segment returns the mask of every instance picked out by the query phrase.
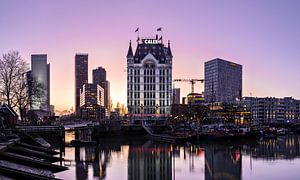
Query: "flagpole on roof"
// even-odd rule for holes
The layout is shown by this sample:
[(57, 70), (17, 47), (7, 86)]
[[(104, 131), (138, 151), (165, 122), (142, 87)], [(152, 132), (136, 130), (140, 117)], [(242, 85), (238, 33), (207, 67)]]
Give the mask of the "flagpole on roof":
[(157, 28), (157, 31), (160, 31), (161, 35), (160, 40), (161, 38), (161, 42), (163, 45), (163, 39), (162, 35), (163, 35), (162, 31), (162, 27)]
[(139, 27), (136, 27), (138, 28), (134, 31), (137, 32), (137, 42), (138, 44), (140, 39), (139, 32)]

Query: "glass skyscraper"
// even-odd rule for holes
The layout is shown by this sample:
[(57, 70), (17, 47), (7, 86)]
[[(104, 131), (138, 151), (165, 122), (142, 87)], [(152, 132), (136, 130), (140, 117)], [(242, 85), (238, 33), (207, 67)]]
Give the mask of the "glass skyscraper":
[(34, 78), (36, 82), (41, 84), (43, 88), (44, 92), (42, 96), (37, 99), (33, 101), (32, 99), (31, 109), (34, 110), (39, 110), (50, 111), (50, 64), (47, 63), (47, 54), (35, 54), (31, 55), (31, 70), (30, 75)]
[(205, 62), (205, 100), (209, 103), (213, 102), (230, 103), (238, 99), (242, 99), (242, 65), (237, 64), (232, 62), (217, 58), (212, 60)]

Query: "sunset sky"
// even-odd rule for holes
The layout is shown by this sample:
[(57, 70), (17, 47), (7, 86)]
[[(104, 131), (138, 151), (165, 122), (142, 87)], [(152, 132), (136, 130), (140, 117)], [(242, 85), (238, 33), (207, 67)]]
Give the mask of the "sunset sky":
[[(89, 77), (90, 83), (92, 78), (92, 69), (102, 65), (107, 71), (107, 77), (111, 84), (111, 96), (114, 102), (126, 103), (126, 56), (129, 40), (133, 41), (134, 51), (136, 46), (136, 34), (134, 30), (140, 26), (140, 36), (155, 36), (157, 27), (162, 27), (164, 40), (170, 40), (173, 56), (173, 78), (204, 78), (204, 62), (217, 57), (238, 63), (243, 65), (243, 96), (251, 96), (274, 96), (278, 97), (291, 96), (300, 99), (300, 85), (299, 81), (300, 57), (300, 1), (296, 0), (247, 0), (210, 0), (180, 1), (170, 0), (166, 1), (156, 0), (136, 1), (130, 0), (110, 1), (91, 0), (87, 1), (81, 0), (0, 0), (0, 53), (6, 53), (10, 50), (18, 50), (24, 59), (30, 62), (30, 55), (36, 53), (46, 53), (51, 66), (51, 102), (58, 110), (69, 109), (74, 105), (74, 59), (75, 53), (89, 53)], [(181, 96), (186, 95), (190, 90), (190, 83), (176, 83), (174, 86), (182, 88)], [(196, 92), (203, 92), (203, 84), (196, 85)]]

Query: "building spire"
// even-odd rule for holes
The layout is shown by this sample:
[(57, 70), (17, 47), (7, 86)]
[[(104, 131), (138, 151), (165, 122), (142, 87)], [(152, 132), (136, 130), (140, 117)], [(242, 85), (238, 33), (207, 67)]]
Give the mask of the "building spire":
[(168, 50), (171, 57), (173, 57), (171, 50), (170, 44), (170, 40), (168, 40)]
[(133, 57), (133, 53), (131, 44), (131, 40), (130, 39), (128, 52), (126, 57), (129, 58)]

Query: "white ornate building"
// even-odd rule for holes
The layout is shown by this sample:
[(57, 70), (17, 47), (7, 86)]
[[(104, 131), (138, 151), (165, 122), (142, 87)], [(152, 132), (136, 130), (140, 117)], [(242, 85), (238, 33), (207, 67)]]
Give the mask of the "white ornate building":
[(129, 115), (133, 116), (154, 117), (162, 117), (169, 116), (171, 111), (172, 81), (172, 55), (169, 41), (167, 48), (162, 41), (155, 38), (151, 38), (147, 39), (142, 39), (137, 42), (137, 47), (134, 55), (130, 41), (129, 47), (127, 55), (127, 99), (128, 111)]

